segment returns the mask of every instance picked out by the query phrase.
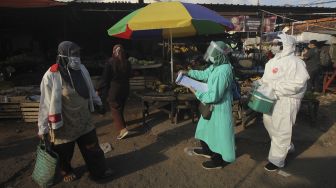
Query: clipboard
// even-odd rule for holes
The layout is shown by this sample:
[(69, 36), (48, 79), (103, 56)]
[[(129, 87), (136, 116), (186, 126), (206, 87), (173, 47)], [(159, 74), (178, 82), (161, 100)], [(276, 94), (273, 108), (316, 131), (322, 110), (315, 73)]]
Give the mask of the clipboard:
[(207, 83), (204, 83), (193, 79), (181, 73), (179, 73), (175, 82), (177, 83), (175, 84), (181, 85), (188, 88), (192, 87), (193, 88), (197, 91), (203, 92), (207, 92), (208, 91), (208, 87)]

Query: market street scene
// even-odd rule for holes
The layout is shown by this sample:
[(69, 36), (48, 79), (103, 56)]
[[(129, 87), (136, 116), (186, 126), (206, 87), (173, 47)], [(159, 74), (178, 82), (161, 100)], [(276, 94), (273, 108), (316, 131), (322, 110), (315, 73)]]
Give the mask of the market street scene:
[(309, 187), (314, 188), (336, 188), (336, 34), (335, 1), (279, 1), (261, 0), (239, 1), (201, 0), (169, 1), (145, 0), (2, 0), (0, 6), (0, 187), (6, 188), (37, 187), (109, 187), (132, 188), (181, 187), (284, 188)]

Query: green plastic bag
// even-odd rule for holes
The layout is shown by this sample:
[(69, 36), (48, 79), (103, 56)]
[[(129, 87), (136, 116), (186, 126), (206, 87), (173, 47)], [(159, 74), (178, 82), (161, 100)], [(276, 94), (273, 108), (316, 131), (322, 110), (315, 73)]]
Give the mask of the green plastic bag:
[(41, 139), (41, 141), (37, 148), (37, 154), (35, 166), (32, 174), (32, 178), (39, 186), (44, 188), (53, 185), (58, 169), (59, 159), (57, 153), (53, 152), (51, 149), (50, 142), (45, 139), (42, 141)]

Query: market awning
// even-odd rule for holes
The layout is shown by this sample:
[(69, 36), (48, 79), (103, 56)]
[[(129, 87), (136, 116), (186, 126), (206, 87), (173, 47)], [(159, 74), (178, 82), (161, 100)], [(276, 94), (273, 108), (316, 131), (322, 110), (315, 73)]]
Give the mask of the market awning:
[(55, 6), (66, 5), (63, 3), (54, 1), (54, 0), (17, 0), (1, 0), (0, 3), (0, 7), (13, 8), (31, 8), (46, 7), (50, 7)]
[(57, 1), (62, 2), (66, 2), (70, 3), (68, 2), (83, 3), (139, 3), (139, 0), (54, 0)]

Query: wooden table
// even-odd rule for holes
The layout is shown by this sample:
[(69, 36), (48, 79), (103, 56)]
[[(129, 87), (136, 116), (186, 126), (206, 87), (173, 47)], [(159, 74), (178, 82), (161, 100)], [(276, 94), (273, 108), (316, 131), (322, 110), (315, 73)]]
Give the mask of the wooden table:
[(199, 117), (198, 110), (198, 101), (195, 95), (191, 93), (182, 93), (177, 95), (177, 100), (176, 111), (174, 120), (175, 124), (177, 124), (179, 119), (180, 111), (184, 109), (190, 109), (191, 113), (192, 124), (193, 123), (195, 123), (195, 115), (198, 115)]
[[(149, 115), (149, 109), (152, 108), (160, 109), (160, 110), (169, 114), (169, 117), (171, 121), (171, 123), (174, 123), (174, 119), (176, 111), (176, 106), (177, 96), (173, 93), (175, 92), (171, 91), (161, 93), (149, 90), (146, 90), (142, 91), (136, 91), (135, 94), (137, 96), (141, 99), (142, 107), (142, 114), (143, 116), (142, 121), (144, 126), (146, 123), (146, 119)], [(170, 110), (167, 110), (165, 107), (170, 104)]]

